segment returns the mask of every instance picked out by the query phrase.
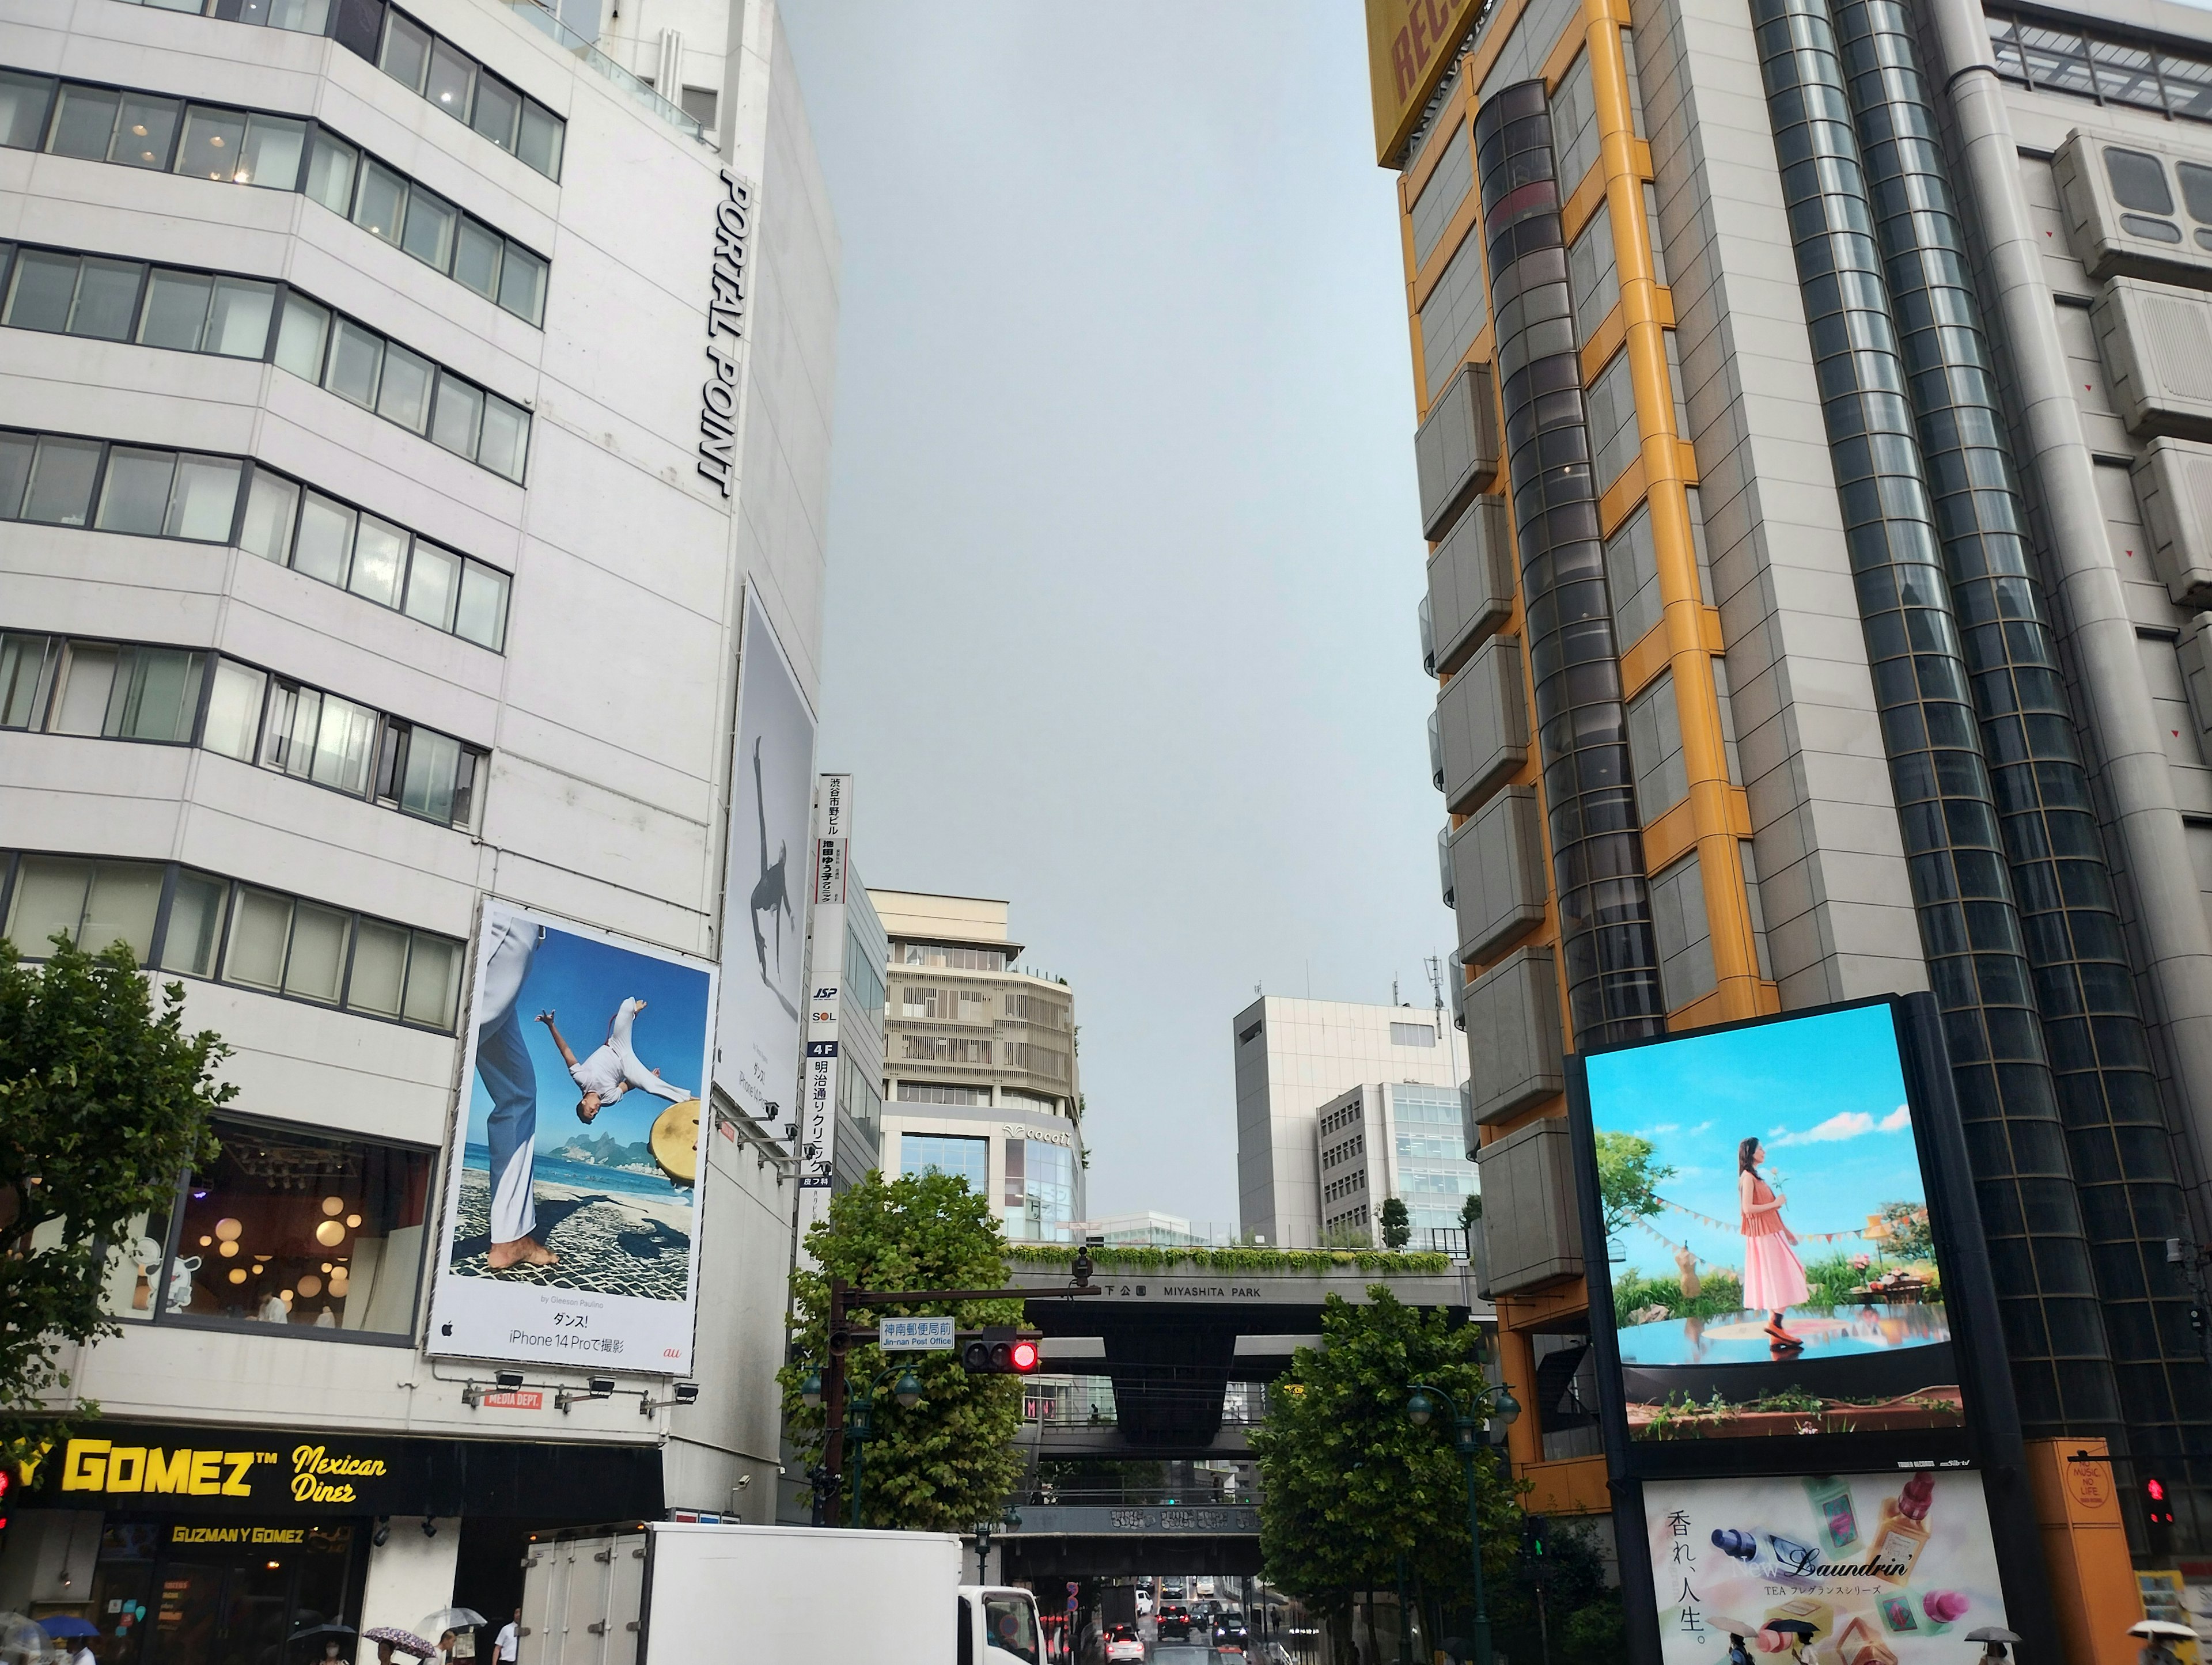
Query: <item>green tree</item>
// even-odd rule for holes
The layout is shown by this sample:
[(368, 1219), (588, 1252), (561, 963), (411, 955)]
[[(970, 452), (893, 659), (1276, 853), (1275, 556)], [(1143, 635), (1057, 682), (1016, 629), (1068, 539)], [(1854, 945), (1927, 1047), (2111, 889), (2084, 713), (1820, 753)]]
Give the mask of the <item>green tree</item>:
[(1463, 1201), (1459, 1216), (1462, 1227), (1472, 1232), (1482, 1218), (1482, 1196), (1477, 1193), (1468, 1195)]
[(1677, 1172), (1672, 1165), (1655, 1163), (1655, 1148), (1650, 1141), (1635, 1134), (1600, 1130), (1594, 1136), (1606, 1234), (1610, 1238), (1619, 1237), (1633, 1220), (1659, 1215), (1664, 1207), (1656, 1188)]
[(1402, 1200), (1394, 1196), (1384, 1200), (1379, 1214), (1383, 1245), (1389, 1249), (1403, 1249), (1410, 1241), (1412, 1231), (1408, 1210)]
[[(1270, 1392), (1268, 1418), (1249, 1437), (1260, 1468), (1261, 1548), (1267, 1577), (1325, 1616), (1349, 1657), (1351, 1604), (1364, 1590), (1395, 1588), (1401, 1554), (1431, 1607), (1457, 1607), (1471, 1598), (1465, 1479), (1448, 1421), (1440, 1415), (1418, 1427), (1405, 1412), (1410, 1384), (1421, 1381), (1451, 1394), (1462, 1408), (1473, 1406), (1484, 1386), (1472, 1327), (1449, 1325), (1444, 1313), (1410, 1308), (1378, 1284), (1364, 1306), (1330, 1295), (1322, 1313), (1323, 1351), (1301, 1350)], [(1494, 1586), (1507, 1575), (1517, 1545), (1516, 1488), (1493, 1457), (1476, 1461), (1486, 1577)]]
[(1533, 1566), (1521, 1559), (1492, 1599), (1493, 1644), (1509, 1659), (1534, 1661), (1542, 1656), (1546, 1631), (1549, 1630), (1551, 1657), (1562, 1665), (1611, 1665), (1626, 1657), (1624, 1617), (1619, 1589), (1607, 1588), (1605, 1563), (1592, 1530), (1571, 1518), (1553, 1516), (1547, 1533), (1540, 1618), (1538, 1608), (1540, 1595)]
[(184, 1033), (182, 985), (165, 986), (159, 1012), (129, 950), (120, 943), (90, 955), (58, 935), (43, 968), (23, 964), (14, 945), (0, 939), (0, 1460), (28, 1459), (63, 1431), (45, 1407), (70, 1386), (59, 1347), (121, 1333), (101, 1308), (109, 1246), (143, 1213), (167, 1214), (183, 1173), (215, 1152), (208, 1119), (236, 1090), (215, 1079), (215, 1068), (230, 1052), (214, 1032)]
[[(824, 1444), (825, 1413), (803, 1405), (799, 1384), (809, 1369), (826, 1369), (830, 1278), (841, 1275), (855, 1287), (880, 1291), (1002, 1287), (1006, 1280), (1004, 1243), (986, 1203), (959, 1177), (933, 1171), (890, 1181), (874, 1172), (837, 1199), (805, 1237), (814, 1267), (792, 1274), (795, 1310), (791, 1362), (780, 1372), (787, 1427), (810, 1461), (818, 1461)], [(897, 1406), (888, 1382), (875, 1401), (874, 1431), (865, 1455), (864, 1524), (910, 1529), (961, 1532), (997, 1510), (1020, 1479), (1023, 1463), (1014, 1444), (1022, 1414), (1022, 1382), (1015, 1377), (967, 1375), (954, 1352), (885, 1355), (872, 1344), (855, 1344), (846, 1355), (848, 1393), (862, 1392), (891, 1361), (911, 1367), (922, 1383), (923, 1401), (910, 1409)], [(951, 1310), (961, 1328), (1020, 1322), (1021, 1301), (959, 1303)], [(945, 1313), (945, 1303), (918, 1302), (856, 1310), (854, 1316)], [(838, 1520), (849, 1520), (854, 1447), (848, 1439)]]

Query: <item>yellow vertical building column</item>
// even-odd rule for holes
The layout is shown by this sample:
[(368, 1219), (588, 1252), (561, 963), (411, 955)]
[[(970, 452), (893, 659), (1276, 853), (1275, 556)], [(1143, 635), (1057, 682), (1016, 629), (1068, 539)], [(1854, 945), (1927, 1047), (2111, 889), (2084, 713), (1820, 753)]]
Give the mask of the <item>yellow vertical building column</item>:
[(1621, 31), (1629, 20), (1621, 0), (1583, 0), (1583, 15), (1600, 143), (1600, 161), (1614, 246), (1628, 355), (1662, 605), (1662, 628), (1674, 683), (1717, 981), (1717, 1017), (1723, 1021), (1758, 1016), (1764, 992), (1742, 868), (1723, 728), (1686, 491), (1688, 484), (1674, 414), (1655, 265), (1649, 240)]

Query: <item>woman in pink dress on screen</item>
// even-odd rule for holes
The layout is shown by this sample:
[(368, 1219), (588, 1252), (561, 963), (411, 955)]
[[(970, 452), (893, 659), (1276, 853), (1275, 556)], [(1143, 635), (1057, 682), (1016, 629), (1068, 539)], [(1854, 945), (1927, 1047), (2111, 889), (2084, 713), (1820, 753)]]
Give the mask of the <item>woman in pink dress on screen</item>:
[(1787, 1307), (1806, 1302), (1810, 1294), (1802, 1267), (1791, 1246), (1797, 1240), (1781, 1218), (1780, 1212), (1787, 1198), (1777, 1195), (1757, 1170), (1765, 1157), (1758, 1138), (1747, 1138), (1739, 1146), (1739, 1188), (1741, 1212), (1741, 1230), (1745, 1240), (1744, 1298), (1749, 1309), (1767, 1310), (1771, 1315), (1764, 1329), (1777, 1351), (1802, 1349), (1803, 1343), (1786, 1330), (1783, 1322)]

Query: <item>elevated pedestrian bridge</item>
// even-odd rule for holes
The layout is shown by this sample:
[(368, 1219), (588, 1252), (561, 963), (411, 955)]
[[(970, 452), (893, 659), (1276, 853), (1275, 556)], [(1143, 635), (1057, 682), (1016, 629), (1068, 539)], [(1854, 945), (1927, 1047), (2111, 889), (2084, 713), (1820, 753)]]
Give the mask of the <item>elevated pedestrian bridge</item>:
[[(1437, 1255), (1300, 1256), (1287, 1268), (1251, 1269), (1222, 1266), (1203, 1251), (1175, 1265), (1143, 1268), (1095, 1249), (1097, 1297), (1029, 1302), (1025, 1323), (1042, 1333), (1046, 1370), (1109, 1380), (1114, 1421), (1085, 1413), (1036, 1418), (1036, 1437), (1042, 1456), (1188, 1458), (1234, 1455), (1243, 1450), (1243, 1424), (1258, 1418), (1249, 1413), (1225, 1422), (1224, 1401), (1231, 1383), (1264, 1384), (1286, 1370), (1297, 1347), (1319, 1346), (1324, 1303), (1332, 1293), (1355, 1305), (1367, 1303), (1370, 1286), (1381, 1285), (1409, 1306), (1446, 1310), (1455, 1322), (1492, 1321), (1492, 1308), (1475, 1297), (1470, 1269)], [(1012, 1261), (1008, 1285), (1049, 1295), (1071, 1286), (1068, 1264)]]
[(1206, 1503), (1185, 1504), (1115, 1503), (1019, 1506), (1020, 1525), (1001, 1533), (1005, 1577), (1031, 1579), (1041, 1590), (1060, 1580), (1146, 1575), (1166, 1570), (1204, 1576), (1253, 1576), (1261, 1571), (1258, 1508), (1252, 1503)]

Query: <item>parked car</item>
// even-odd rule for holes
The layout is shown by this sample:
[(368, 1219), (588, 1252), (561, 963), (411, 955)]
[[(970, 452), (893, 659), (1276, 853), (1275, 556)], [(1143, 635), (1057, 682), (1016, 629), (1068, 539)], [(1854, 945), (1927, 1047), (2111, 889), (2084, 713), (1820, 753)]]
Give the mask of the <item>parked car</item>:
[(1105, 1640), (1104, 1657), (1109, 1665), (1115, 1665), (1115, 1662), (1131, 1662), (1133, 1665), (1143, 1665), (1146, 1656), (1146, 1646), (1135, 1627), (1128, 1626), (1115, 1626), (1108, 1632)]

